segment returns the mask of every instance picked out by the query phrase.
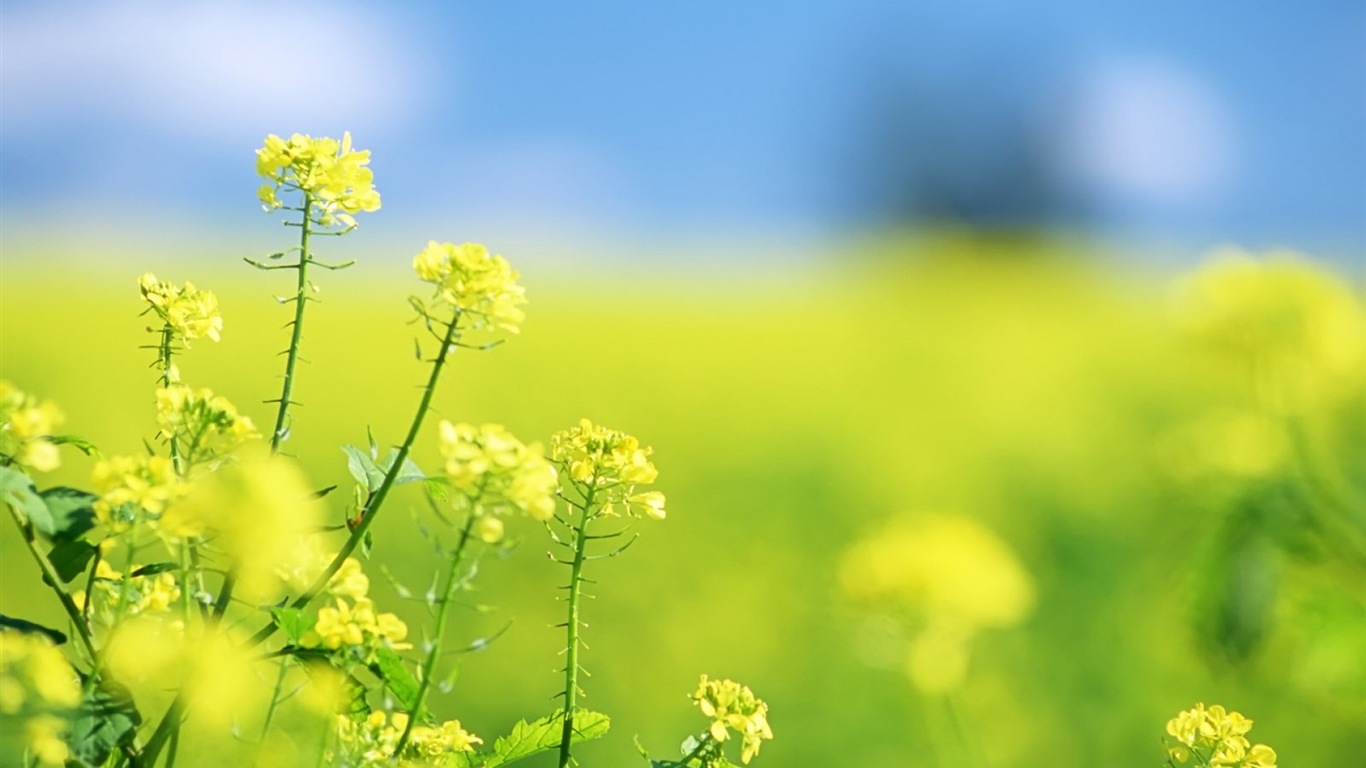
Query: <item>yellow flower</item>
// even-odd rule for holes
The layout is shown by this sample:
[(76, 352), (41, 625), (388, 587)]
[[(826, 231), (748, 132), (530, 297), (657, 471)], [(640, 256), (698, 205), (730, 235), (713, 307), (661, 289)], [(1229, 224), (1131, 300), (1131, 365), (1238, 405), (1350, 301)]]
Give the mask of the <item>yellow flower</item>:
[(526, 303), (525, 289), (517, 282), (520, 276), (502, 256), (490, 254), (483, 245), (468, 243), (460, 245), (430, 241), (426, 248), (414, 257), (413, 266), (420, 279), (435, 284), (438, 298), (455, 309), (461, 317), (468, 318), (468, 327), (475, 329), (495, 329), (517, 334), (526, 314), (520, 307)]
[(431, 726), (413, 727), (407, 751), (418, 757), (433, 758), (456, 752), (473, 752), (475, 745), (484, 743), (482, 739), (464, 730), (458, 720), (452, 720), (435, 727)]
[(356, 599), (364, 598), (368, 594), (369, 581), (368, 576), (362, 571), (360, 562), (355, 558), (347, 558), (329, 582), (328, 588), (334, 595)]
[(55, 404), (47, 400), (42, 401), (20, 390), (7, 380), (0, 380), (0, 454), (8, 455), (21, 466), (39, 471), (52, 471), (60, 465), (60, 457), (57, 446), (47, 439), (65, 419)]
[(307, 135), (295, 134), (288, 140), (275, 135), (266, 136), (263, 147), (256, 152), (256, 172), (268, 182), (258, 189), (258, 196), (267, 212), (284, 206), (278, 195), (282, 190), (302, 192), (309, 201), (309, 215), (323, 226), (339, 225), (348, 228), (357, 226), (353, 214), (363, 211), (370, 212), (380, 209), (380, 195), (373, 187), (373, 172), (368, 167), (371, 152), (352, 150), (350, 133), (345, 132), (341, 141), (325, 137), (315, 139)]
[(718, 742), (726, 742), (732, 730), (741, 737), (742, 745), (741, 762), (747, 765), (758, 752), (762, 741), (772, 739), (773, 734), (767, 719), (767, 704), (756, 697), (750, 689), (731, 680), (710, 681), (706, 675), (701, 675), (698, 690), (691, 697), (704, 715), (713, 721), (709, 727), (710, 736)]
[(100, 497), (93, 506), (99, 520), (117, 531), (124, 531), (141, 520), (158, 521), (172, 503), (186, 494), (188, 488), (179, 478), (170, 459), (159, 456), (116, 456), (98, 461), (92, 472), (93, 489)]
[(1192, 754), (1205, 756), (1210, 764), (1230, 768), (1276, 768), (1276, 752), (1264, 744), (1251, 745), (1245, 735), (1251, 730), (1253, 722), (1240, 713), (1226, 710), (1222, 705), (1213, 705), (1207, 708), (1199, 702), (1194, 708), (1182, 712), (1168, 722), (1166, 728), (1168, 734), (1178, 745), (1168, 747), (1168, 753), (1174, 760), (1184, 763)]
[(445, 473), (455, 494), (454, 501), (457, 507), (480, 518), (478, 534), (487, 542), (501, 540), (503, 524), (495, 518), (517, 511), (538, 520), (548, 520), (554, 511), (555, 474), (539, 443), (524, 444), (499, 424), (486, 424), (479, 426), (442, 421), (439, 426), (439, 449), (445, 461)]
[(0, 714), (13, 715), (26, 708), (34, 710), (74, 708), (81, 702), (80, 683), (74, 670), (63, 654), (45, 636), (0, 629)]
[(373, 602), (368, 598), (358, 598), (351, 604), (339, 596), (331, 606), (324, 606), (318, 610), (315, 626), (302, 640), (304, 647), (324, 647), (335, 650), (353, 651), (368, 662), (373, 660), (375, 652), (381, 648), (400, 650), (411, 649), (411, 644), (402, 642), (407, 636), (408, 626), (393, 613), (377, 613)]
[(600, 426), (585, 418), (573, 428), (556, 433), (551, 440), (553, 460), (561, 466), (570, 480), (580, 487), (580, 494), (592, 493), (596, 503), (601, 503), (606, 514), (614, 514), (618, 505), (634, 516), (661, 520), (665, 518), (665, 495), (659, 491), (637, 492), (635, 487), (652, 483), (658, 478), (658, 471), (650, 459), (653, 449), (641, 445), (637, 438), (620, 431)]
[(160, 430), (158, 436), (165, 440), (175, 440), (180, 454), (189, 465), (216, 459), (230, 452), (248, 440), (260, 438), (251, 418), (239, 414), (232, 402), (208, 389), (193, 390), (186, 386), (174, 385), (157, 390), (157, 419)]
[(25, 724), (25, 733), (28, 746), (40, 765), (63, 766), (71, 756), (69, 748), (62, 737), (67, 728), (67, 721), (52, 715), (41, 715), (29, 719)]
[[(192, 283), (187, 282), (182, 286), (159, 280), (151, 273), (146, 273), (139, 280), (139, 288), (150, 309), (171, 329), (174, 338), (185, 342), (204, 337), (219, 342), (222, 323), (216, 296), (210, 291), (196, 289)], [(159, 333), (161, 329), (151, 329)]]

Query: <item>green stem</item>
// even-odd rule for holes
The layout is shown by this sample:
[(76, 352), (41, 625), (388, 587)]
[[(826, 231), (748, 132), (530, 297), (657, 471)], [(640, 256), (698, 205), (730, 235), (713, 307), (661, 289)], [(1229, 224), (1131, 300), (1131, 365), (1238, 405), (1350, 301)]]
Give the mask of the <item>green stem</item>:
[(308, 298), (307, 266), (310, 262), (309, 242), (312, 222), (309, 214), (312, 202), (312, 194), (304, 192), (299, 259), (296, 266), (298, 277), (295, 301), (295, 310), (290, 345), (288, 350), (283, 384), (274, 429), (271, 437), (270, 448), (272, 453), (278, 452), (285, 433), (288, 413), (295, 381), (295, 371), (302, 339), (304, 313)]
[[(48, 558), (36, 545), (36, 537), (31, 526), (14, 507), (8, 507), (26, 546), (42, 572), (45, 580), (55, 592), (92, 662), (100, 657), (89, 627), (80, 609), (63, 586), (63, 582)], [(87, 593), (87, 601), (91, 600), (93, 596)]]
[[(315, 582), (290, 605), (296, 608), (303, 608), (320, 594), (345, 561), (362, 541), (397, 478), (417, 436), (435, 393), (437, 383), (458, 335), (458, 314), (447, 326), (447, 331), (436, 357), (419, 405), (404, 441), (399, 448), (392, 465), (386, 473), (380, 486), (367, 502), (355, 527), (336, 555)], [(248, 642), (247, 647), (252, 647), (264, 641), (276, 631), (277, 627), (272, 623), (262, 628)]]
[(432, 644), (424, 663), (418, 691), (413, 708), (407, 723), (394, 750), (392, 759), (397, 762), (410, 738), (413, 728), (423, 716), (425, 703), (435, 672), (436, 663), (441, 654), (445, 635), (447, 615), (460, 579), (459, 569), (464, 548), (469, 540), (476, 516), (471, 512), (462, 528), (456, 549), (453, 554), (450, 568), (436, 619), (436, 629)]
[[(290, 605), (302, 609), (318, 596), (363, 538), (399, 473), (431, 403), (439, 376), (447, 360), (457, 334), (458, 316), (447, 327), (447, 332), (436, 358), (417, 411), (407, 436), (380, 487), (367, 503), (359, 523), (341, 549), (314, 584)], [(150, 766), (170, 735), (172, 721), (180, 720), (184, 707), (183, 698), (177, 697), (172, 703), (147, 744), (144, 753)], [(273, 622), (263, 627), (246, 642), (243, 648), (250, 648), (260, 644), (273, 635), (278, 628)]]
[(567, 768), (571, 760), (570, 748), (573, 731), (573, 719), (577, 705), (580, 639), (579, 635), (581, 588), (587, 542), (586, 527), (592, 517), (594, 495), (596, 491), (596, 476), (585, 498), (579, 525), (575, 531), (575, 555), (571, 567), (571, 579), (568, 588), (568, 615), (566, 625), (566, 656), (564, 702), (564, 718), (559, 749), (559, 768)]
[[(161, 370), (161, 374), (159, 382), (161, 388), (168, 388), (174, 384), (172, 373), (173, 366), (172, 359), (173, 352), (174, 330), (169, 323), (163, 326), (159, 348), (159, 359)], [(178, 437), (173, 433), (169, 438), (169, 449), (170, 457), (178, 474), (183, 477), (187, 468), (183, 466), (179, 448)]]

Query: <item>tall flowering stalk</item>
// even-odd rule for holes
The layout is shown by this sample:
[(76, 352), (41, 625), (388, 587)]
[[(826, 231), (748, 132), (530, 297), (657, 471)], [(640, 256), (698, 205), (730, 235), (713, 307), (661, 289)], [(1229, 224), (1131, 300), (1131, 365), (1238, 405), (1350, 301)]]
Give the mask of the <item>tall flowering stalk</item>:
[[(638, 490), (656, 480), (659, 473), (649, 458), (653, 449), (641, 446), (636, 437), (582, 419), (576, 427), (556, 433), (552, 438), (552, 458), (560, 472), (560, 497), (566, 504), (565, 514), (554, 518), (559, 527), (546, 523), (553, 542), (571, 552), (570, 558), (553, 558), (571, 569), (569, 583), (565, 585), (567, 606), (564, 681), (564, 706), (558, 765), (563, 768), (570, 764), (578, 701), (582, 691), (579, 683), (581, 638), (580, 631), (586, 624), (581, 617), (585, 563), (618, 555), (636, 539), (632, 538), (609, 552), (590, 555), (586, 552), (591, 541), (616, 539), (624, 535), (640, 517), (661, 520), (665, 518), (665, 497), (661, 492)], [(596, 532), (604, 524), (618, 523), (607, 533)]]
[(267, 136), (263, 147), (257, 151), (256, 171), (266, 181), (257, 192), (266, 212), (281, 210), (298, 213), (298, 220), (283, 223), (300, 228), (300, 239), (297, 247), (270, 255), (272, 259), (280, 259), (290, 252), (298, 253), (294, 263), (269, 264), (247, 259), (252, 265), (264, 270), (293, 269), (298, 274), (294, 297), (284, 300), (295, 304), (282, 387), (270, 443), (272, 452), (278, 451), (290, 433), (288, 414), (293, 396), (307, 301), (315, 300), (309, 294), (308, 267), (312, 265), (331, 270), (343, 269), (354, 262), (331, 264), (314, 259), (311, 249), (311, 236), (316, 235), (343, 236), (356, 228), (355, 213), (380, 209), (380, 195), (373, 187), (373, 172), (368, 168), (370, 152), (353, 150), (349, 131), (341, 141), (295, 134), (288, 140), (275, 135)]

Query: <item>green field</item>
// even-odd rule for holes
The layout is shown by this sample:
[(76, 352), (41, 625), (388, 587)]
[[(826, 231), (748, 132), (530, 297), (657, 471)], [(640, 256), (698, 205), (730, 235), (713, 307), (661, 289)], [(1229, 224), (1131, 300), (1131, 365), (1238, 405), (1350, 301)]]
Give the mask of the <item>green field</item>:
[[(579, 750), (584, 765), (640, 765), (631, 737), (664, 755), (701, 722), (687, 699), (701, 673), (743, 681), (768, 702), (775, 736), (756, 766), (1162, 766), (1164, 723), (1199, 700), (1243, 711), (1286, 766), (1336, 766), (1359, 760), (1366, 708), (1366, 349), (1325, 375), (1309, 369), (1305, 406), (1284, 417), (1291, 459), (1247, 458), (1249, 435), (1224, 426), (1258, 409), (1242, 374), (1185, 334), (1166, 278), (970, 240), (860, 247), (816, 265), (734, 269), (715, 263), (612, 276), (605, 268), (523, 267), (530, 302), (523, 333), (494, 351), (458, 353), (414, 457), (423, 468), (437, 468), (435, 419), (502, 423), (525, 440), (543, 440), (585, 415), (652, 444), (670, 516), (647, 526), (626, 556), (593, 564), (597, 599), (588, 602), (587, 706), (613, 715), (612, 736)], [(136, 453), (155, 433), (153, 356), (135, 280), (144, 271), (214, 289), (226, 320), (222, 343), (197, 340), (181, 364), (186, 381), (224, 394), (268, 430), (288, 315), (270, 296), (288, 291), (287, 278), (225, 261), (201, 265), (165, 252), (103, 264), (61, 252), (46, 260), (9, 252), (0, 279), (1, 377), (60, 404), (68, 431), (86, 436), (107, 453)], [(895, 607), (858, 604), (841, 590), (840, 562), (849, 545), (898, 518), (958, 514), (979, 520), (1008, 543), (1034, 581), (1035, 607), (1020, 624), (979, 634), (964, 683), (947, 698), (919, 693), (902, 671), (906, 635), (916, 626)], [(340, 445), (400, 441), (427, 369), (415, 359), (407, 296), (422, 289), (399, 256), (318, 277), (325, 301), (309, 314), (294, 436), (287, 444), (317, 487), (350, 483)], [(509, 628), (485, 650), (463, 656), (454, 690), (434, 697), (436, 712), (490, 737), (551, 708), (559, 665), (562, 569), (547, 561), (545, 532), (527, 519), (509, 526), (518, 546), (505, 557), (486, 557), (472, 599), (491, 609), (456, 614), (452, 648)], [(418, 595), (432, 584), (435, 560), (413, 521), (428, 519), (411, 487), (384, 509), (369, 570), (379, 583), (380, 564)], [(63, 616), (8, 525), (0, 531), (0, 611), (61, 627)], [(87, 485), (91, 462), (70, 450), (50, 482)], [(381, 582), (376, 595), (418, 630), (425, 612)], [(329, 496), (338, 523), (345, 494)]]

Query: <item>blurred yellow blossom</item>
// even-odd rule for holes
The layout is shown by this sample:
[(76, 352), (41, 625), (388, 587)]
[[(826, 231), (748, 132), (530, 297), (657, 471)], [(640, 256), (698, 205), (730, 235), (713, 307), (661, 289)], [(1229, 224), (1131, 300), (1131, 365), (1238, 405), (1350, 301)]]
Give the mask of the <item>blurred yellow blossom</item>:
[(155, 313), (171, 331), (174, 338), (186, 342), (206, 337), (219, 342), (222, 326), (217, 297), (210, 291), (197, 289), (192, 283), (187, 282), (181, 287), (167, 281), (160, 281), (153, 273), (146, 273), (139, 280), (139, 288), (151, 311)]
[(316, 138), (296, 133), (287, 140), (273, 134), (266, 137), (263, 148), (257, 150), (256, 168), (258, 174), (268, 182), (258, 189), (258, 196), (267, 212), (284, 206), (279, 196), (281, 190), (302, 192), (309, 200), (310, 216), (316, 215), (318, 222), (324, 226), (340, 225), (348, 228), (356, 225), (353, 214), (363, 211), (370, 212), (380, 209), (380, 195), (373, 187), (373, 171), (367, 167), (370, 161), (369, 150), (352, 150), (350, 133), (346, 132), (340, 142), (331, 138)]
[(702, 675), (697, 689), (691, 697), (704, 716), (713, 719), (709, 729), (710, 736), (718, 742), (725, 742), (733, 731), (742, 738), (741, 761), (747, 765), (758, 752), (762, 741), (772, 739), (773, 735), (767, 716), (767, 704), (756, 697), (750, 689), (731, 680), (709, 680), (706, 675)]
[(458, 720), (443, 722), (440, 726), (415, 726), (411, 732), (409, 745), (405, 752), (420, 758), (437, 758), (453, 753), (474, 751), (475, 745), (484, 743), (482, 739), (464, 730)]
[(854, 600), (895, 615), (910, 615), (917, 633), (908, 646), (905, 670), (912, 683), (923, 692), (939, 694), (959, 686), (966, 672), (970, 642), (983, 629), (1012, 626), (1023, 620), (1033, 609), (1035, 598), (1033, 581), (1006, 544), (984, 526), (969, 517), (931, 516), (912, 520), (898, 520), (849, 546), (841, 560), (839, 578), (843, 591)]
[(1366, 309), (1349, 285), (1295, 253), (1277, 252), (1260, 259), (1230, 248), (1180, 283), (1177, 292), (1178, 318), (1185, 330), (1224, 362), (1238, 376), (1245, 377), (1265, 405), (1280, 410), (1313, 406), (1358, 392), (1366, 379)]
[(167, 457), (142, 455), (138, 456), (116, 456), (98, 461), (92, 471), (92, 488), (100, 497), (93, 506), (99, 520), (117, 531), (127, 530), (136, 523), (146, 520), (154, 523), (160, 520), (172, 503), (186, 494), (188, 488), (178, 477), (173, 462)]
[[(181, 596), (181, 588), (174, 574), (169, 572), (131, 576), (125, 580), (124, 575), (116, 570), (105, 560), (100, 560), (96, 568), (91, 595), (82, 590), (73, 593), (73, 599), (80, 608), (96, 620), (111, 625), (124, 617), (148, 613), (168, 613)], [(140, 566), (133, 564), (130, 571), (136, 572)]]
[(62, 653), (44, 635), (6, 630), (0, 630), (0, 714), (13, 715), (25, 710), (68, 709), (78, 706), (81, 698), (80, 684), (75, 671)]
[(475, 329), (494, 329), (516, 334), (525, 318), (521, 305), (526, 304), (525, 289), (517, 282), (520, 276), (502, 256), (490, 254), (483, 245), (468, 243), (460, 245), (430, 241), (426, 248), (414, 257), (413, 266), (420, 279), (435, 284), (438, 298), (455, 309), (460, 316), (469, 318), (469, 327)]
[(247, 440), (259, 438), (259, 434), (250, 418), (239, 414), (232, 402), (208, 389), (194, 390), (184, 385), (174, 385), (157, 390), (157, 421), (160, 429), (158, 436), (166, 440), (175, 440), (180, 454), (189, 465), (214, 459), (230, 452)]
[(502, 538), (503, 525), (498, 517), (514, 512), (521, 512), (537, 520), (547, 520), (553, 515), (556, 477), (540, 443), (524, 444), (499, 424), (486, 424), (479, 426), (442, 421), (439, 426), (439, 449), (445, 461), (445, 474), (455, 494), (454, 502), (458, 508), (479, 518), (478, 533), (485, 541), (495, 542)]
[(60, 465), (60, 456), (57, 446), (47, 439), (65, 419), (62, 413), (49, 399), (40, 401), (35, 397), (20, 390), (7, 380), (0, 379), (0, 454), (11, 457), (18, 465), (40, 471), (52, 471)]
[(618, 514), (619, 507), (632, 516), (662, 520), (666, 517), (664, 493), (653, 491), (637, 493), (636, 486), (652, 484), (658, 478), (658, 471), (650, 459), (653, 449), (640, 445), (638, 439), (623, 432), (600, 426), (585, 418), (573, 428), (558, 432), (551, 438), (552, 458), (584, 494), (594, 494), (595, 504), (601, 504), (605, 514)]

